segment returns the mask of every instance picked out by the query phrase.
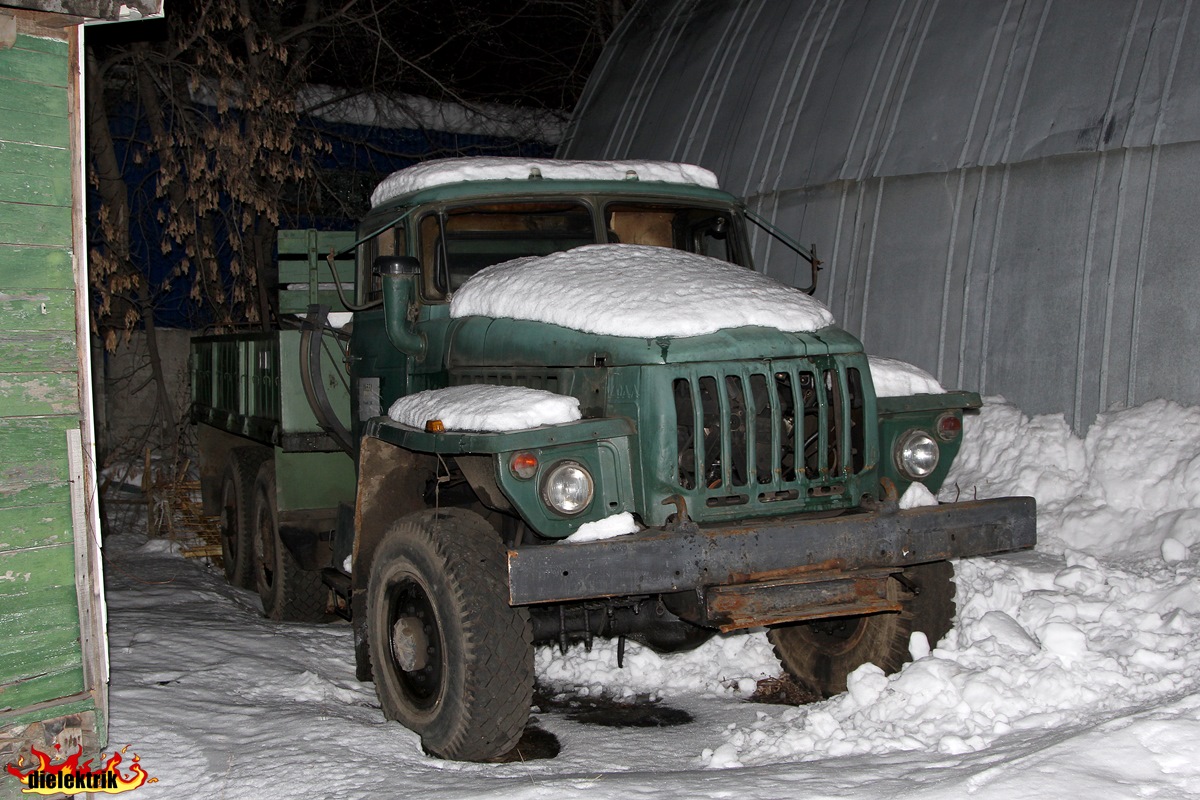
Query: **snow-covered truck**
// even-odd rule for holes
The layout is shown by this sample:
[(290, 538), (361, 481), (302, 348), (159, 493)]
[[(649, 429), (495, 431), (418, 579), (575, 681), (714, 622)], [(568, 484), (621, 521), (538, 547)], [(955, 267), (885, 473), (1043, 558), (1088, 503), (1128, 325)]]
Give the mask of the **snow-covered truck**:
[[(669, 163), (456, 159), (416, 165), (382, 182), (357, 233), (281, 232), (280, 307), (293, 322), (276, 332), (200, 337), (192, 345), (192, 384), (206, 509), (221, 517), (224, 568), (231, 582), (257, 589), (271, 618), (314, 620), (341, 614), (352, 622), (358, 676), (374, 682), (384, 714), (418, 732), (427, 751), (451, 759), (488, 760), (509, 751), (522, 735), (531, 708), (534, 645), (625, 636), (661, 652), (693, 648), (715, 633), (765, 627), (786, 670), (810, 688), (829, 695), (845, 688), (847, 674), (867, 661), (893, 672), (909, 657), (910, 636), (919, 630), (934, 645), (950, 628), (954, 610), (951, 559), (1030, 548), (1036, 539), (1033, 498), (937, 503), (935, 496), (961, 443), (964, 412), (981, 406), (977, 393), (943, 390), (927, 377), (876, 361), (808, 293), (776, 282), (750, 268), (748, 224), (770, 230), (700, 168)], [(784, 238), (813, 265), (812, 253)]]

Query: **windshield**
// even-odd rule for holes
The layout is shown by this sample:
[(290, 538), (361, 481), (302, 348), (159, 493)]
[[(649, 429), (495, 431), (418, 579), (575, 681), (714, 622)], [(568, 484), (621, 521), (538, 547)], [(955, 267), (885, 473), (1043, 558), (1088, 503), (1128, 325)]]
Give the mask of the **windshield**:
[(708, 256), (736, 263), (732, 223), (729, 213), (724, 210), (652, 203), (612, 202), (605, 206), (604, 215), (609, 242), (667, 247)]
[[(524, 256), (543, 256), (588, 244), (607, 243), (639, 244), (673, 248), (739, 263), (732, 216), (729, 210), (659, 202), (609, 201), (592, 207), (581, 199), (471, 204), (425, 214), (419, 221), (418, 257), (423, 267), (423, 295), (429, 299), (443, 299), (482, 268)], [(600, 215), (594, 215), (593, 208), (601, 208)]]
[(424, 272), (426, 296), (441, 297), (456, 289), (468, 278), (485, 267), (519, 257), (545, 255), (596, 242), (591, 212), (587, 206), (574, 202), (479, 204), (425, 216), (420, 222), (421, 264), (437, 266)]

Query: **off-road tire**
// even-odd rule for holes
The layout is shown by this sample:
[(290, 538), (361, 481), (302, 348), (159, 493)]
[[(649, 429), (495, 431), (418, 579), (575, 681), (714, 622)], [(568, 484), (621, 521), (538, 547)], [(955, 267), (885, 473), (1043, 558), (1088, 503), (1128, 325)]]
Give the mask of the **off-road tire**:
[(270, 451), (262, 448), (236, 448), (229, 453), (222, 477), (221, 495), (220, 530), (223, 567), (228, 583), (241, 588), (255, 589), (255, 573), (253, 559), (254, 548), (253, 543), (252, 500), (257, 473), (262, 463), (270, 458)]
[(421, 511), (395, 521), (374, 554), (369, 580), (367, 604), (369, 650), (376, 690), (384, 715), (419, 734), (425, 751), (442, 758), (466, 761), (486, 761), (507, 753), (518, 743), (529, 717), (533, 689), (533, 653), (531, 627), (526, 609), (509, 606), (505, 550), (495, 530), (477, 515), (461, 508)]
[[(909, 641), (913, 630), (925, 633), (932, 648), (950, 630), (955, 612), (953, 569), (949, 562), (943, 561), (911, 567), (903, 572), (903, 581), (893, 577), (888, 580), (888, 599), (901, 601), (902, 611), (801, 622), (774, 627), (767, 633), (776, 654), (789, 674), (798, 681), (825, 697), (846, 691), (848, 674), (866, 662), (873, 663), (889, 675), (910, 660)], [(916, 588), (915, 593), (906, 588), (905, 582)]]
[(254, 485), (252, 512), (255, 584), (263, 605), (264, 615), (273, 620), (317, 622), (328, 619), (329, 590), (323, 583), (319, 572), (303, 569), (283, 544), (279, 535), (274, 460), (266, 460), (259, 468)]

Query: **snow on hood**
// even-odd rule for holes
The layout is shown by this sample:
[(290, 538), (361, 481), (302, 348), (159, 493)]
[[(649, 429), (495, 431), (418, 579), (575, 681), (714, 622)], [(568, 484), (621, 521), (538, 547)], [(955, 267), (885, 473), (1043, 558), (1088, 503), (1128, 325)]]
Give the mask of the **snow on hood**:
[(633, 160), (601, 161), (490, 157), (464, 157), (423, 162), (391, 174), (378, 185), (371, 196), (372, 208), (400, 195), (439, 186), (469, 181), (530, 180), (532, 176), (552, 180), (633, 180), (695, 185), (708, 188), (720, 188), (716, 176), (709, 170), (693, 165), (670, 162)]
[(873, 356), (868, 357), (871, 375), (877, 397), (892, 397), (916, 394), (940, 394), (946, 391), (933, 376), (912, 364), (895, 359)]
[(447, 430), (493, 432), (520, 430), (578, 420), (581, 416), (578, 399), (541, 390), (520, 387), (470, 384), (422, 392), (400, 398), (389, 407), (388, 416), (397, 422), (423, 429), (427, 421), (440, 419)]
[(771, 327), (788, 332), (812, 332), (833, 324), (835, 319), (825, 306), (807, 294), (754, 271), (712, 258), (669, 248), (619, 244), (588, 245), (545, 256), (516, 259), (484, 269), (468, 280), (452, 297), (451, 317), (483, 316), (544, 322), (595, 334), (644, 338), (695, 336), (743, 326)]

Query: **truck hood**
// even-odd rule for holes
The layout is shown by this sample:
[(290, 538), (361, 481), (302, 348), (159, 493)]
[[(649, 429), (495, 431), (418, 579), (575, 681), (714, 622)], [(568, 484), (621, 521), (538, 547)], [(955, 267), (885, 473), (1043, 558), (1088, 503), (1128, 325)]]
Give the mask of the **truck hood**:
[(544, 367), (556, 368), (595, 367), (601, 358), (604, 366), (656, 365), (719, 361), (772, 359), (863, 352), (862, 344), (853, 336), (834, 325), (810, 333), (789, 333), (766, 327), (739, 327), (690, 337), (660, 337), (650, 339), (593, 334), (545, 323), (503, 318), (467, 317), (448, 321), (446, 367), (450, 369), (469, 367)]

